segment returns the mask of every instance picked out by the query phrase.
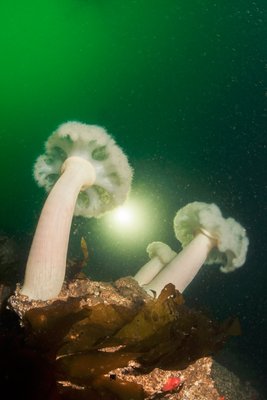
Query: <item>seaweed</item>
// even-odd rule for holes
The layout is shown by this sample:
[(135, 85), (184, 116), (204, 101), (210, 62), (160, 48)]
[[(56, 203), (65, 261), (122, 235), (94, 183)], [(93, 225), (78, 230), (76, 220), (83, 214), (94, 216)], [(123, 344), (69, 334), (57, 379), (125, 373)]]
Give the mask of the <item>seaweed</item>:
[[(239, 326), (236, 320), (230, 319), (224, 323), (213, 321), (201, 312), (188, 308), (184, 303), (184, 299), (172, 284), (167, 284), (157, 299), (144, 295), (143, 301), (135, 294), (131, 295), (135, 301), (129, 303), (129, 288), (126, 277), (124, 285), (114, 283), (119, 296), (124, 292), (128, 294), (125, 304), (113, 301), (89, 301), (88, 294), (77, 298), (72, 297), (62, 300), (58, 300), (42, 307), (35, 307), (25, 312), (23, 319), (28, 346), (37, 350), (46, 358), (53, 367), (56, 382), (68, 382), (68, 385), (61, 385), (59, 391), (63, 399), (80, 399), (84, 398), (99, 399), (130, 399), (137, 400), (146, 398), (143, 389), (137, 383), (112, 379), (112, 372), (118, 368), (123, 368), (133, 361), (138, 364), (138, 373), (146, 373), (156, 368), (177, 370), (185, 368), (199, 358), (213, 354), (221, 348), (229, 336), (239, 334)], [(87, 279), (89, 285), (91, 280)]]

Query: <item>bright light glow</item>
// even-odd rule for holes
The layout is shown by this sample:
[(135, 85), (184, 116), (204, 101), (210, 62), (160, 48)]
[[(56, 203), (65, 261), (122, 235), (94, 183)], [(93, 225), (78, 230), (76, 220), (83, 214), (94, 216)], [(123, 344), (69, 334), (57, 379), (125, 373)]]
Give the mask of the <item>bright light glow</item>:
[(116, 220), (117, 220), (118, 223), (122, 225), (128, 225), (133, 223), (134, 221), (134, 214), (133, 210), (129, 207), (125, 206), (121, 206), (114, 211), (113, 215), (113, 219)]
[(106, 218), (106, 222), (111, 230), (123, 235), (128, 233), (132, 235), (134, 233), (144, 229), (145, 221), (145, 211), (141, 202), (132, 201), (128, 201), (124, 205), (117, 208), (113, 211), (107, 214)]
[(128, 198), (126, 202), (121, 206), (116, 208), (105, 215), (99, 220), (101, 228), (101, 237), (102, 245), (115, 253), (114, 257), (121, 257), (125, 259), (130, 266), (133, 262), (133, 258), (139, 253), (146, 257), (145, 248), (151, 242), (157, 240), (161, 241), (161, 230), (162, 224), (160, 212), (157, 212), (158, 201), (155, 206), (153, 199), (147, 195), (142, 193), (135, 197)]

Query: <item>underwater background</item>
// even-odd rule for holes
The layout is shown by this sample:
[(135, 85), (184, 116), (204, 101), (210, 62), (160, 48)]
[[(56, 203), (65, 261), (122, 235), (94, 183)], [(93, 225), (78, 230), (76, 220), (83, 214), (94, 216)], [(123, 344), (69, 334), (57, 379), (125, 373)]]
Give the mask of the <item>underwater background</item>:
[(70, 242), (69, 257), (80, 257), (80, 241), (83, 236), (88, 246), (90, 259), (87, 274), (94, 279), (109, 281), (127, 275), (133, 275), (147, 260), (146, 247), (152, 241), (163, 241), (178, 251), (179, 245), (174, 236), (173, 219), (177, 210), (192, 201), (215, 202), (225, 217), (232, 216), (245, 227), (250, 241), (247, 260), (243, 267), (231, 274), (222, 274), (217, 266), (204, 266), (184, 295), (192, 306), (205, 309), (215, 318), (222, 319), (230, 315), (239, 316), (243, 335), (230, 341), (226, 348), (233, 357), (231, 366), (229, 354), (224, 361), (247, 380), (265, 389), (267, 344), (266, 245), (267, 230), (266, 207), (267, 132), (266, 128), (267, 72), (267, 5), (265, 0), (237, 0), (233, 2), (201, 0), (51, 0), (40, 2), (16, 0), (12, 2), (0, 2), (1, 59), (0, 70), (0, 132), (1, 148), (0, 232), (16, 239), (20, 253), (22, 277), (28, 251), (46, 194), (34, 182), (32, 171), (35, 160), (44, 150), (44, 143), (59, 124), (71, 120), (104, 126), (126, 153), (134, 170), (134, 179), (128, 202), (135, 212), (132, 224), (120, 225), (108, 215), (100, 219), (74, 218)]

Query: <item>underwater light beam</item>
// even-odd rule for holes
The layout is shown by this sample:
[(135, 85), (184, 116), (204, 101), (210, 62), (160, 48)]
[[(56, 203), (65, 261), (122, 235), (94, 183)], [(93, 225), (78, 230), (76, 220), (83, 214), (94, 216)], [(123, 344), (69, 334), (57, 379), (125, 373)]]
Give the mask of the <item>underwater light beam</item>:
[(118, 207), (109, 213), (105, 218), (106, 221), (113, 232), (115, 231), (119, 233), (125, 233), (127, 232), (133, 234), (134, 232), (138, 233), (138, 232), (146, 230), (144, 226), (149, 226), (148, 222), (146, 206), (139, 200), (130, 201), (123, 205)]
[(132, 226), (135, 224), (136, 220), (136, 214), (131, 206), (121, 206), (111, 213), (112, 214), (111, 217), (114, 224), (121, 226)]
[(120, 206), (114, 213), (114, 218), (120, 223), (124, 225), (125, 224), (129, 224), (133, 222), (134, 220), (134, 214), (132, 210), (128, 207), (124, 206), (126, 207)]

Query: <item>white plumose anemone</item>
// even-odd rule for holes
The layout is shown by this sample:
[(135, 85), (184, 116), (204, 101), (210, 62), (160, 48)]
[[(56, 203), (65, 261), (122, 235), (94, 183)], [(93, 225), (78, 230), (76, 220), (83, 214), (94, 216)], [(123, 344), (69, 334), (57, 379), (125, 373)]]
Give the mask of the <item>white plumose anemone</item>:
[(176, 237), (181, 243), (183, 249), (148, 283), (144, 286), (147, 291), (151, 290), (159, 294), (166, 284), (172, 282), (181, 293), (182, 293), (194, 278), (203, 264), (220, 264), (220, 270), (223, 272), (230, 272), (242, 266), (245, 262), (249, 242), (244, 228), (236, 221), (232, 218), (223, 218), (220, 209), (214, 204), (209, 204), (201, 202), (194, 202), (187, 205), (178, 211), (174, 219), (174, 228)]
[(150, 259), (143, 267), (139, 269), (134, 278), (139, 284), (141, 286), (148, 284), (177, 254), (177, 253), (172, 250), (167, 244), (157, 241), (158, 242), (153, 242), (148, 245), (146, 250), (148, 254)]
[(103, 128), (93, 125), (89, 125), (77, 122), (68, 122), (63, 124), (50, 136), (45, 145), (46, 153), (38, 158), (34, 167), (34, 176), (38, 184), (50, 192), (41, 213), (28, 258), (24, 282), (20, 292), (32, 299), (48, 300), (57, 296), (61, 290), (65, 274), (67, 251), (71, 224), (73, 215), (88, 217), (97, 217), (123, 203), (126, 199), (131, 186), (132, 170), (128, 163), (127, 158), (121, 150)]

